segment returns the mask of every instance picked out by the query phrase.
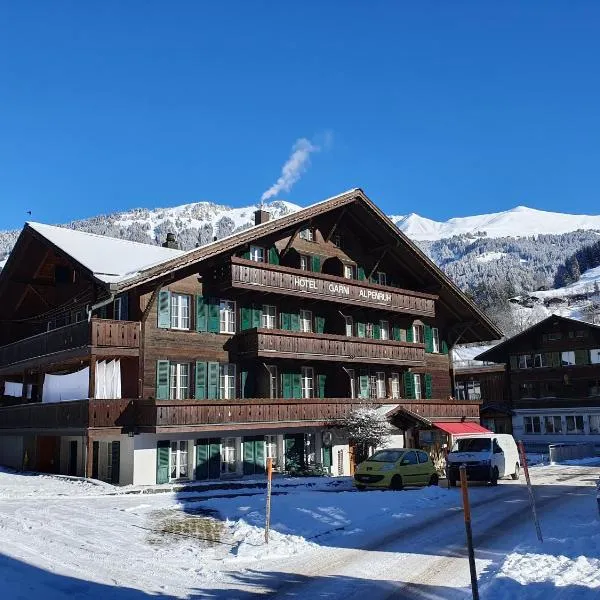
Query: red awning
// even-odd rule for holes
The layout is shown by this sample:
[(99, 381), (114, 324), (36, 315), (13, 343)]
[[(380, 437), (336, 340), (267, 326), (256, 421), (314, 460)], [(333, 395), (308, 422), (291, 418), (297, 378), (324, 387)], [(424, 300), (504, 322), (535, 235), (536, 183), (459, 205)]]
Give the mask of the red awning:
[(476, 423), (472, 422), (434, 422), (432, 425), (450, 434), (455, 435), (475, 434), (490, 433), (494, 433)]

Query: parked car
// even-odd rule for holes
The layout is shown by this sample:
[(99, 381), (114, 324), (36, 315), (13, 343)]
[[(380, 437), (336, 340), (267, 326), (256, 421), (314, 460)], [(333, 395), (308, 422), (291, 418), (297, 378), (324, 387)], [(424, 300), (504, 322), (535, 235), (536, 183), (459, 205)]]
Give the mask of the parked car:
[(519, 480), (520, 472), (520, 464), (517, 446), (511, 434), (494, 434), (490, 433), (459, 437), (454, 443), (451, 452), (447, 455), (446, 470), (449, 486), (455, 486), (460, 477), (459, 468), (462, 464), (466, 464), (466, 475), (469, 480), (482, 481), (496, 485), (500, 478), (508, 476), (515, 480)]
[(437, 485), (439, 477), (428, 454), (418, 449), (389, 448), (376, 452), (365, 461), (357, 466), (354, 476), (354, 484), (357, 489), (362, 490), (369, 488), (401, 490), (406, 486), (425, 485)]

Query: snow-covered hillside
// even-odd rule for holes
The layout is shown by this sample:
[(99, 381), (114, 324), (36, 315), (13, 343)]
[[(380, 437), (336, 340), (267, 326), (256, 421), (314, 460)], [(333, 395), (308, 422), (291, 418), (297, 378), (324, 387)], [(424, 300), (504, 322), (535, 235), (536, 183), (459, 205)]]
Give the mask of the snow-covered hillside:
[(542, 234), (561, 234), (578, 230), (600, 230), (600, 216), (576, 215), (550, 212), (533, 209), (523, 206), (518, 206), (512, 209), (502, 212), (455, 218), (442, 222), (431, 220), (414, 213), (404, 216), (392, 216), (391, 218), (403, 232), (415, 241), (434, 241), (460, 235), (467, 235), (475, 237), (499, 238), (506, 237), (525, 237)]

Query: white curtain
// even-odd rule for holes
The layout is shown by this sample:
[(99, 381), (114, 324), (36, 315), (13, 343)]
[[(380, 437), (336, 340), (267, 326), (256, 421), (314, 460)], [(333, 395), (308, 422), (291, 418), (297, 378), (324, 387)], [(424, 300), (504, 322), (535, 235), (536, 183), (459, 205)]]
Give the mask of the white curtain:
[(22, 395), (23, 387), (22, 383), (6, 381), (4, 385), (4, 395), (6, 396), (21, 397)]
[(42, 403), (47, 403), (86, 399), (89, 398), (89, 366), (71, 374), (57, 375), (45, 374), (44, 379), (42, 398)]
[(100, 399), (121, 399), (121, 372), (120, 359), (116, 359), (111, 361), (96, 361), (95, 398)]

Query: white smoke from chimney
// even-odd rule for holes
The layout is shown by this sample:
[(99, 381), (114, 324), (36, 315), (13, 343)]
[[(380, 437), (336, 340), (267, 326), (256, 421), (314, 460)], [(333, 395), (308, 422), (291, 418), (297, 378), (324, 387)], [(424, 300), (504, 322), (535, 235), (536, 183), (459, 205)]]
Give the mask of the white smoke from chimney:
[(281, 192), (288, 192), (299, 179), (309, 166), (310, 162), (310, 154), (321, 151), (321, 147), (314, 144), (306, 138), (299, 138), (294, 144), (292, 148), (292, 153), (282, 168), (281, 175), (273, 185), (262, 194), (261, 199), (261, 203), (275, 196)]

